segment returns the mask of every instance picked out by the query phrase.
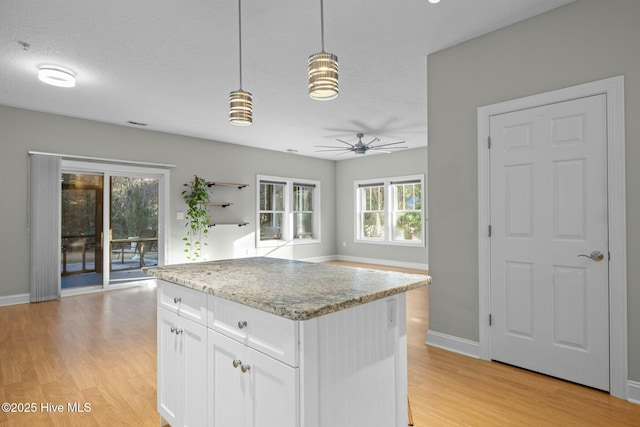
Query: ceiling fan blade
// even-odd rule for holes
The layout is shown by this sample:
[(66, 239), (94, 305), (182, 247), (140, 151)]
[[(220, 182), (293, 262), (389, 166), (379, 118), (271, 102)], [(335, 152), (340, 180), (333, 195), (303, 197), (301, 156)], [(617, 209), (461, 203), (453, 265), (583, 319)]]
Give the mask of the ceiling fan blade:
[(354, 147), (354, 145), (345, 141), (336, 138), (336, 140), (351, 147)]
[(335, 152), (340, 151), (349, 152), (352, 150), (340, 148), (337, 149), (333, 148), (335, 149), (330, 149), (316, 150), (316, 152)]
[(330, 146), (320, 145), (316, 145), (313, 147), (322, 148), (334, 148), (343, 150), (348, 148), (343, 147), (339, 146)]
[(364, 144), (364, 145), (368, 146), (373, 143), (380, 140), (376, 137), (372, 137), (368, 142)]
[(384, 147), (392, 145), (401, 144), (406, 142), (404, 141), (398, 141), (396, 142), (386, 143), (375, 146), (378, 147)]
[(403, 149), (407, 149), (410, 147), (371, 147), (368, 149), (373, 150), (380, 151), (381, 149), (384, 150), (390, 150)]

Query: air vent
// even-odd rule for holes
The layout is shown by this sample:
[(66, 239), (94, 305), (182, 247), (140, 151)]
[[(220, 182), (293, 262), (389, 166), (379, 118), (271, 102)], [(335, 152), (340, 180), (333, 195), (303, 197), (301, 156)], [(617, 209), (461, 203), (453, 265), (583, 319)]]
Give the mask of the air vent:
[(132, 121), (127, 121), (127, 123), (135, 126), (139, 126), (144, 127), (149, 125), (147, 123), (143, 123)]

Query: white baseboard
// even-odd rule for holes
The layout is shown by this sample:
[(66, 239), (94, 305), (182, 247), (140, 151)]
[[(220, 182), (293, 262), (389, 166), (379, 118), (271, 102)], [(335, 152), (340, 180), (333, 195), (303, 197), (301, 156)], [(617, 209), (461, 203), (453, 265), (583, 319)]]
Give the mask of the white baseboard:
[(319, 263), (324, 262), (333, 261), (337, 259), (338, 258), (334, 255), (330, 255), (332, 256), (327, 256), (315, 257), (303, 259), (300, 261), (313, 262)]
[(356, 257), (351, 256), (337, 255), (334, 259), (342, 261), (357, 262), (359, 263), (385, 265), (388, 266), (405, 268), (421, 270), (428, 270), (428, 263), (418, 263), (406, 262), (391, 260), (378, 259), (374, 258)]
[(636, 404), (640, 404), (640, 382), (632, 381), (629, 380), (627, 384), (628, 384), (628, 401)]
[(0, 306), (6, 306), (26, 303), (30, 303), (30, 294), (26, 293), (25, 294), (21, 294), (5, 296), (0, 296)]
[(427, 333), (427, 337), (426, 344), (431, 346), (440, 348), (478, 359), (480, 358), (480, 351), (479, 344), (480, 343), (430, 330)]

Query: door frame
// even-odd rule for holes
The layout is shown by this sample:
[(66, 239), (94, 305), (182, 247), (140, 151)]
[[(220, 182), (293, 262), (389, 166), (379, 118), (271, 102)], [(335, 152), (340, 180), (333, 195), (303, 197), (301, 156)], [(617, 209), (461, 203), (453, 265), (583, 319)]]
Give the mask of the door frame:
[(625, 155), (624, 86), (624, 76), (619, 76), (602, 80), (481, 107), (477, 110), (478, 132), (478, 238), (479, 260), (479, 341), (480, 359), (491, 360), (491, 335), (489, 321), (490, 310), (491, 256), (491, 240), (489, 236), (490, 214), (491, 205), (490, 200), (489, 124), (491, 116), (601, 94), (606, 95), (607, 130), (608, 218), (610, 259), (609, 264), (609, 280), (610, 386), (610, 395), (624, 399), (628, 399), (627, 305), (626, 204)]

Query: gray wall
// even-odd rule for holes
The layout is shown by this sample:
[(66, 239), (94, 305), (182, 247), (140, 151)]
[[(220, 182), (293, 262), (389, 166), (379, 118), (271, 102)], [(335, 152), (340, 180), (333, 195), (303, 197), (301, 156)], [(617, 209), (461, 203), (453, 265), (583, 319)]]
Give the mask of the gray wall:
[[(243, 190), (214, 188), (217, 194), (213, 199), (229, 199), (236, 203), (227, 212), (216, 211), (230, 219), (246, 220), (251, 224), (247, 227), (219, 226), (213, 228), (208, 239), (208, 259), (219, 259), (250, 255), (265, 255), (297, 259), (331, 256), (335, 255), (335, 162), (271, 151), (119, 126), (0, 106), (0, 168), (2, 172), (0, 214), (2, 225), (0, 231), (0, 296), (29, 293), (29, 238), (27, 230), (28, 214), (28, 184), (27, 180), (28, 150), (170, 164), (177, 165), (171, 171), (170, 196), (170, 241), (169, 254), (171, 263), (184, 262), (183, 244), (184, 222), (176, 220), (176, 211), (186, 211), (186, 206), (180, 195), (184, 183), (192, 180), (195, 174), (211, 180), (247, 183), (251, 186)], [(322, 239), (320, 244), (300, 245), (256, 252), (255, 245), (256, 174), (312, 179), (321, 181)]]
[[(337, 162), (336, 171), (336, 206), (339, 220), (336, 225), (336, 249), (339, 257), (349, 257), (362, 259), (390, 261), (397, 265), (407, 265), (416, 267), (428, 265), (428, 244), (423, 248), (354, 243), (354, 180), (360, 180), (419, 174), (424, 174), (426, 185), (427, 161), (427, 148), (419, 148), (388, 154), (383, 154), (364, 156)], [(425, 232), (425, 240), (428, 240), (428, 226)], [(425, 208), (428, 213), (428, 207), (425, 203)]]
[(629, 378), (640, 382), (640, 265), (637, 261), (640, 257), (640, 194), (634, 184), (640, 182), (640, 143), (640, 58), (638, 47), (640, 40), (640, 0), (579, 0), (563, 7), (449, 49), (428, 56), (429, 178), (430, 233), (430, 272), (434, 280), (430, 290), (430, 330), (478, 342), (478, 285), (477, 107), (620, 75), (625, 75), (628, 280), (629, 358)]

